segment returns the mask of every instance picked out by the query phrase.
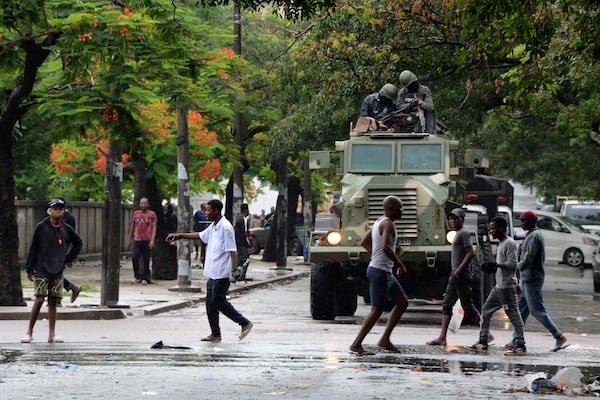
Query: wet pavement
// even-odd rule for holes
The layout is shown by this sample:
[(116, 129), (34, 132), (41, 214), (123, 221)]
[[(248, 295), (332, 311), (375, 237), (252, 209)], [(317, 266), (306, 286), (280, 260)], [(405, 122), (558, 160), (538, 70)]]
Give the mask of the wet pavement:
[[(176, 282), (167, 281), (162, 289), (146, 296), (147, 291), (159, 288), (162, 282), (146, 287), (127, 284), (124, 275), (120, 291), (122, 303), (131, 298), (131, 308), (122, 310), (126, 318), (63, 320), (57, 321), (57, 330), (67, 342), (62, 344), (46, 344), (47, 321), (38, 321), (32, 344), (20, 344), (17, 339), (25, 332), (26, 320), (0, 320), (0, 393), (6, 399), (94, 399), (109, 396), (120, 399), (274, 398), (339, 399), (391, 399), (401, 397), (412, 399), (557, 399), (559, 394), (528, 394), (524, 388), (524, 375), (543, 372), (550, 377), (566, 366), (578, 367), (587, 378), (600, 374), (600, 327), (597, 320), (598, 303), (593, 295), (589, 269), (583, 279), (575, 270), (550, 265), (545, 293), (547, 306), (557, 324), (567, 335), (571, 346), (558, 352), (551, 352), (552, 338), (534, 319), (526, 325), (527, 356), (506, 357), (497, 346), (510, 340), (511, 332), (503, 317), (496, 318), (491, 325), (497, 341), (487, 354), (475, 354), (463, 348), (477, 341), (478, 330), (473, 327), (465, 327), (447, 337), (450, 344), (444, 348), (423, 344), (439, 333), (439, 314), (434, 310), (428, 314), (428, 323), (413, 323), (410, 315), (422, 314), (416, 306), (393, 332), (392, 339), (401, 351), (397, 355), (374, 346), (384, 329), (387, 313), (366, 338), (365, 347), (377, 354), (360, 358), (347, 350), (370, 307), (360, 301), (356, 315), (331, 321), (315, 321), (310, 318), (308, 266), (289, 264), (288, 276), (277, 280), (259, 279), (260, 266), (255, 261), (255, 282), (233, 285), (241, 289), (231, 293), (231, 303), (256, 325), (244, 341), (238, 341), (239, 327), (222, 317), (223, 342), (217, 343), (200, 342), (209, 333), (205, 310), (200, 301), (202, 294), (162, 293)], [(144, 309), (180, 296), (191, 297), (194, 302), (184, 307), (147, 315)], [(81, 297), (73, 308), (94, 303), (100, 293)], [(151, 349), (158, 340), (171, 347), (189, 347), (186, 349)], [(273, 279), (280, 275), (265, 263), (263, 273)], [(193, 285), (202, 286), (200, 275), (201, 270), (193, 270)], [(248, 283), (267, 282), (258, 291), (247, 288)]]

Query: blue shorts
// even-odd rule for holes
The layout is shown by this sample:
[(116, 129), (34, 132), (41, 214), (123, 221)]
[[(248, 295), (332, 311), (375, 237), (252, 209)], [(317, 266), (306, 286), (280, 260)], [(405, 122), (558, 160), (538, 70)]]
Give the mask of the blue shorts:
[(367, 276), (370, 286), (370, 295), (371, 305), (374, 306), (384, 307), (386, 303), (386, 299), (391, 299), (395, 304), (397, 297), (406, 297), (405, 293), (397, 279), (392, 273), (379, 269), (371, 267), (368, 267), (367, 272)]

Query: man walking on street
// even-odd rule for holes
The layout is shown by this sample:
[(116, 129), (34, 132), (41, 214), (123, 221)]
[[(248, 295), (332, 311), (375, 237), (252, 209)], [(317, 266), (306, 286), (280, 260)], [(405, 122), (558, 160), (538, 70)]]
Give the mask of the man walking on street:
[(21, 338), (21, 343), (30, 343), (33, 339), (33, 330), (46, 296), (48, 297), (48, 320), (49, 326), (48, 343), (62, 343), (63, 339), (55, 335), (55, 329), (57, 310), (56, 303), (63, 295), (63, 272), (66, 264), (76, 259), (82, 247), (82, 241), (73, 228), (69, 225), (64, 223), (63, 219), (65, 208), (65, 201), (55, 198), (49, 202), (48, 216), (37, 225), (34, 232), (26, 264), (27, 276), (30, 281), (34, 282), (34, 289), (35, 301), (31, 311), (28, 328), (25, 336)]
[[(519, 308), (523, 322), (525, 325), (530, 313), (551, 333), (555, 340), (555, 344), (551, 351), (556, 351), (561, 349), (567, 341), (566, 337), (558, 329), (546, 311), (543, 299), (542, 290), (545, 277), (544, 263), (545, 261), (545, 245), (543, 235), (536, 227), (537, 219), (536, 212), (529, 211), (523, 211), (520, 215), (521, 225), (522, 229), (528, 232), (519, 249), (519, 256), (518, 267), (521, 273), (521, 283), (522, 293), (518, 301)], [(513, 348), (518, 344), (515, 339), (506, 347)]]
[(394, 196), (388, 196), (383, 200), (384, 215), (378, 219), (367, 233), (361, 244), (366, 249), (372, 254), (367, 270), (367, 276), (370, 287), (371, 310), (363, 321), (360, 331), (349, 349), (360, 356), (365, 355), (373, 355), (373, 353), (365, 350), (362, 345), (364, 339), (381, 316), (387, 298), (391, 297), (395, 304), (391, 312), (383, 334), (379, 341), (378, 346), (395, 353), (399, 352), (398, 348), (392, 344), (390, 338), (392, 331), (398, 323), (408, 304), (408, 300), (400, 284), (393, 273), (393, 269), (399, 269), (401, 275), (406, 272), (404, 265), (395, 252), (396, 241), (397, 236), (394, 221), (402, 217), (402, 201)]
[[(151, 251), (154, 247), (157, 228), (157, 216), (155, 212), (149, 209), (149, 200), (144, 197), (140, 199), (140, 210), (136, 210), (133, 214), (129, 231), (129, 244), (128, 249), (133, 247), (132, 256), (132, 260), (135, 282), (144, 285), (151, 283), (150, 263)], [(142, 268), (140, 271), (140, 258), (142, 258)]]
[(481, 315), (482, 319), (478, 343), (467, 348), (480, 352), (488, 352), (489, 330), (492, 315), (502, 307), (514, 328), (516, 346), (504, 354), (509, 355), (525, 355), (526, 351), (523, 329), (523, 324), (517, 303), (517, 287), (518, 283), (517, 272), (517, 249), (516, 244), (512, 238), (506, 235), (507, 223), (505, 219), (499, 216), (492, 219), (489, 226), (489, 231), (492, 237), (499, 240), (495, 262), (484, 263), (482, 269), (487, 265), (496, 270), (495, 275), (496, 284), (490, 292), (483, 306)]
[(212, 334), (200, 340), (204, 341), (217, 342), (221, 341), (221, 332), (219, 322), (219, 313), (223, 313), (227, 317), (241, 326), (240, 340), (244, 339), (252, 329), (253, 324), (235, 309), (229, 302), (226, 297), (230, 284), (230, 279), (233, 272), (237, 272), (237, 254), (234, 229), (230, 222), (222, 214), (223, 205), (221, 201), (214, 199), (207, 203), (206, 212), (208, 220), (213, 223), (202, 232), (177, 233), (170, 234), (166, 237), (168, 242), (181, 239), (200, 239), (207, 244), (204, 275), (208, 277), (207, 285), (206, 306), (207, 314)]
[[(446, 340), (449, 324), (452, 316), (454, 304), (460, 299), (462, 307), (465, 313), (465, 318), (468, 318), (478, 324), (480, 320), (480, 315), (473, 303), (471, 283), (472, 279), (470, 268), (471, 262), (474, 257), (472, 242), (469, 232), (463, 228), (465, 216), (465, 211), (460, 208), (455, 208), (450, 213), (448, 217), (450, 227), (456, 230), (456, 234), (452, 243), (451, 254), (451, 264), (452, 270), (443, 299), (442, 310), (442, 323), (440, 335), (435, 339), (426, 343), (432, 345), (446, 346)], [(492, 338), (487, 338), (490, 343)]]

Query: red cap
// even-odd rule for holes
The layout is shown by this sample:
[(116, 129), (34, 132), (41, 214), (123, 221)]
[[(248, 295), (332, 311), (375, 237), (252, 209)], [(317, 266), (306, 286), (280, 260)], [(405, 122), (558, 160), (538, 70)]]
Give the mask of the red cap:
[(521, 220), (530, 220), (535, 221), (537, 220), (537, 216), (535, 212), (530, 210), (529, 210), (521, 212), (519, 218)]

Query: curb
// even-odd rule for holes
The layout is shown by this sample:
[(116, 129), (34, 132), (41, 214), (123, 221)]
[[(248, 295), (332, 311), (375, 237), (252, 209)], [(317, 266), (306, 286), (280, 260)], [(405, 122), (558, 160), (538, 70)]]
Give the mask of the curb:
[[(206, 294), (203, 294), (198, 297), (197, 302), (191, 300), (167, 302), (168, 303), (151, 305), (143, 308), (143, 315), (154, 315), (195, 305), (198, 302), (205, 302), (206, 298)], [(283, 275), (280, 277), (271, 278), (266, 280), (250, 283), (243, 286), (230, 287), (229, 293), (239, 293), (254, 289), (261, 288), (280, 281), (286, 280), (294, 281), (301, 277), (309, 276), (309, 271), (303, 271), (301, 272), (294, 273), (287, 275)]]
[[(64, 307), (57, 314), (57, 320), (100, 320), (125, 319), (129, 317), (142, 315), (149, 316), (193, 306), (200, 302), (205, 302), (206, 295), (204, 292), (194, 299), (165, 301), (157, 304), (152, 304), (139, 307), (128, 307), (89, 305), (84, 305), (78, 308)], [(256, 282), (248, 281), (248, 283), (242, 286), (234, 286), (230, 287), (229, 293), (241, 293), (249, 290), (261, 288), (277, 282), (288, 280), (293, 281), (309, 275), (309, 271), (300, 271), (302, 272), (285, 273), (280, 276)], [(28, 320), (30, 315), (31, 310), (31, 306), (17, 306), (15, 307), (0, 307), (0, 320)], [(38, 319), (48, 319), (47, 311), (41, 311)]]

